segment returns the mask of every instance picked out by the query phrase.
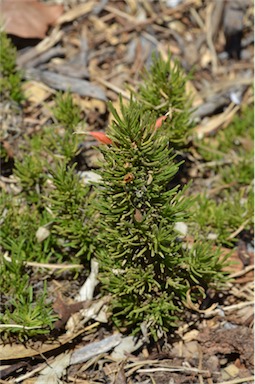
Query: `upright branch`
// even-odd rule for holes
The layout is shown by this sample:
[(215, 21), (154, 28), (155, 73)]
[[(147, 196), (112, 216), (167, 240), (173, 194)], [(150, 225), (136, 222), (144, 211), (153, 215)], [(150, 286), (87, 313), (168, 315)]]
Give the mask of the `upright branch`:
[(221, 271), (225, 261), (221, 261), (218, 254), (201, 244), (197, 244), (191, 249), (183, 246), (176, 231), (176, 222), (188, 220), (187, 209), (191, 202), (175, 184), (175, 177), (179, 167), (169, 146), (168, 137), (155, 127), (157, 115), (152, 111), (145, 110), (140, 103), (131, 99), (129, 103), (124, 105), (121, 100), (121, 114), (111, 107), (115, 120), (108, 130), (108, 135), (113, 143), (109, 146), (101, 146), (101, 152), (105, 156), (100, 173), (102, 177), (102, 186), (99, 191), (98, 204), (101, 226), (98, 238), (100, 246), (96, 253), (101, 265), (101, 279), (103, 290), (112, 294), (112, 320), (119, 327), (124, 326), (131, 329), (136, 333), (140, 331), (142, 323), (156, 340), (172, 326), (176, 325), (178, 319), (184, 310), (188, 292), (191, 292), (192, 301), (198, 301), (201, 295), (201, 290), (205, 290), (211, 285), (218, 286), (225, 281), (225, 273)]

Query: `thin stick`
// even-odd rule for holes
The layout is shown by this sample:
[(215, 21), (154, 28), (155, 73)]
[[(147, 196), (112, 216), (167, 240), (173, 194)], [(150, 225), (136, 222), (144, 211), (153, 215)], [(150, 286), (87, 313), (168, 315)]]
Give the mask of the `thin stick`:
[[(70, 269), (74, 269), (74, 268), (78, 269), (82, 269), (83, 267), (83, 265), (77, 264), (54, 264), (44, 263), (32, 262), (28, 262), (24, 261), (24, 265), (34, 267), (45, 268), (53, 270), (64, 269), (62, 270)], [(6, 261), (11, 262), (12, 262), (12, 259), (6, 254), (5, 253), (3, 257), (4, 257)]]
[(186, 372), (184, 371), (190, 372), (201, 373), (205, 374), (209, 374), (209, 371), (207, 370), (200, 370), (196, 368), (182, 367), (170, 368), (164, 367), (160, 367), (156, 368), (157, 367), (153, 368), (143, 369), (139, 369), (138, 368), (137, 373), (148, 373), (153, 372), (151, 373), (158, 372)]
[(237, 304), (236, 304), (229, 306), (223, 307), (223, 309), (222, 307), (223, 311), (227, 311), (229, 310), (242, 308), (246, 306), (253, 305), (254, 305), (254, 301), (248, 301), (246, 302), (241, 303)]
[(32, 327), (22, 325), (14, 324), (0, 324), (0, 329), (11, 328), (15, 328), (29, 330), (37, 329), (41, 329), (44, 327), (40, 326), (30, 326)]
[(106, 80), (99, 78), (97, 78), (97, 82), (103, 85), (107, 88), (112, 90), (118, 94), (120, 94), (124, 97), (129, 100), (130, 98), (130, 96), (128, 92), (126, 92), (120, 88), (111, 83)]
[(248, 219), (246, 220), (242, 223), (238, 229), (228, 236), (227, 240), (233, 239), (234, 238), (243, 230), (250, 220), (251, 219)]
[(249, 381), (254, 381), (254, 376), (248, 376), (250, 377), (242, 378), (238, 378), (233, 380), (227, 381), (225, 381), (218, 384), (238, 384), (243, 383)]
[(42, 370), (47, 367), (47, 364), (46, 363), (42, 363), (39, 367), (36, 368), (32, 371), (28, 372), (25, 374), (19, 377), (14, 380), (15, 383), (23, 382), (23, 380), (27, 379), (34, 376), (34, 375)]
[(244, 269), (238, 272), (236, 272), (230, 275), (229, 277), (232, 278), (238, 277), (242, 276), (251, 271), (254, 269), (254, 265), (251, 265), (244, 268)]

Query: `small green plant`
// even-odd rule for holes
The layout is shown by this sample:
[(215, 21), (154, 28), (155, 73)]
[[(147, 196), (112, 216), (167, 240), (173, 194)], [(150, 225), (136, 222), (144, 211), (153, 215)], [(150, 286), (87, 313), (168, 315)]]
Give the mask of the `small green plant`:
[[(7, 325), (11, 318), (11, 323), (9, 323), (9, 330), (13, 333), (17, 333), (20, 341), (22, 341), (32, 336), (48, 333), (50, 328), (52, 330), (53, 323), (57, 320), (57, 316), (53, 312), (51, 303), (47, 299), (47, 293), (46, 284), (44, 284), (42, 293), (35, 295), (34, 291), (32, 286), (25, 286), (23, 292), (15, 295), (8, 303), (5, 308), (5, 313), (0, 316), (0, 323)], [(0, 326), (0, 333), (4, 331), (6, 336), (5, 328)]]
[(91, 200), (93, 195), (90, 195), (88, 186), (83, 185), (78, 174), (75, 171), (76, 164), (69, 167), (63, 163), (61, 163), (51, 172), (54, 188), (46, 200), (49, 204), (50, 209), (52, 213), (52, 217), (53, 223), (51, 231), (52, 235), (56, 237), (61, 245), (62, 253), (69, 259), (71, 254), (77, 257), (86, 255), (86, 260), (89, 260), (91, 254), (93, 249), (93, 240), (91, 235), (93, 216), (91, 205)]
[(55, 163), (57, 158), (62, 157), (63, 162), (73, 162), (79, 151), (79, 146), (80, 142), (78, 136), (73, 134), (78, 124), (82, 122), (82, 112), (79, 106), (75, 104), (71, 95), (69, 92), (65, 93), (60, 92), (56, 95), (55, 106), (52, 111), (56, 123), (45, 129), (44, 140), (45, 147), (51, 156), (55, 154), (53, 157), (53, 163)]
[(222, 199), (220, 203), (213, 199), (208, 198), (206, 194), (198, 196), (192, 210), (193, 224), (196, 228), (196, 232), (199, 233), (199, 237), (204, 238), (208, 237), (214, 239), (214, 242), (220, 245), (231, 246), (236, 242), (236, 238), (231, 236), (239, 227), (245, 224), (245, 229), (252, 231), (253, 225), (253, 191), (251, 187), (247, 191), (243, 189), (239, 191), (227, 191), (222, 195)]
[(191, 117), (191, 99), (187, 97), (186, 88), (186, 84), (189, 76), (184, 75), (179, 62), (171, 60), (171, 55), (169, 55), (168, 60), (164, 61), (161, 56), (157, 57), (154, 55), (152, 59), (152, 64), (149, 70), (144, 70), (142, 81), (138, 87), (137, 92), (135, 92), (135, 96), (145, 110), (154, 111), (157, 118), (160, 118), (166, 115), (166, 119), (163, 122), (162, 130), (169, 140), (172, 147), (177, 148), (185, 145), (188, 133), (189, 133), (192, 126)]
[(11, 99), (16, 102), (19, 103), (24, 100), (24, 96), (22, 91), (21, 84), (22, 77), (21, 72), (17, 70), (16, 63), (16, 49), (13, 45), (11, 41), (6, 35), (3, 31), (0, 31), (0, 84), (0, 93), (4, 99)]
[[(17, 197), (13, 197), (11, 202), (6, 201), (3, 205), (6, 213), (1, 226), (1, 233), (0, 244), (5, 251), (9, 252), (12, 257), (16, 260), (20, 260), (21, 254), (24, 256), (24, 261), (29, 261), (48, 262), (56, 252), (54, 252), (54, 241), (51, 235), (49, 236), (42, 242), (37, 241), (36, 233), (39, 228), (47, 225), (52, 219), (50, 213), (45, 210), (39, 212), (36, 206), (32, 206), (26, 205), (25, 200), (19, 201)], [(11, 267), (11, 263), (7, 265)]]
[[(201, 236), (208, 236), (214, 239), (217, 244), (231, 247), (236, 243), (239, 231), (236, 236), (231, 236), (240, 228), (249, 232), (252, 238), (254, 207), (254, 196), (253, 189), (254, 167), (253, 161), (254, 153), (254, 134), (253, 126), (254, 112), (253, 107), (246, 107), (233, 121), (229, 126), (221, 130), (214, 136), (195, 141), (195, 144), (199, 153), (202, 157), (203, 169), (213, 176), (217, 175), (216, 181), (212, 182), (211, 189), (207, 189), (199, 195), (191, 210), (193, 219), (193, 230)], [(211, 197), (207, 192), (211, 193)]]
[(20, 160), (15, 160), (15, 166), (14, 173), (19, 179), (23, 192), (28, 203), (36, 204), (42, 204), (42, 196), (46, 193), (47, 187), (47, 183), (49, 182), (50, 172), (54, 172), (54, 168), (60, 164), (67, 170), (69, 166), (75, 159), (79, 151), (79, 142), (78, 136), (73, 134), (75, 128), (81, 120), (81, 110), (73, 101), (70, 93), (58, 93), (55, 100), (55, 106), (52, 111), (56, 123), (44, 128), (43, 131), (35, 135), (31, 138), (27, 138), (22, 148), (25, 154)]
[[(86, 264), (89, 260), (93, 247), (92, 224), (93, 220), (90, 204), (90, 188), (84, 185), (77, 171), (75, 159), (79, 151), (79, 137), (73, 134), (75, 128), (81, 120), (81, 110), (72, 102), (71, 94), (57, 94), (53, 111), (55, 123), (36, 134), (31, 138), (26, 138), (20, 159), (15, 161), (15, 168), (14, 173), (17, 179), (20, 192), (13, 196), (3, 193), (1, 205), (2, 217), (0, 240), (2, 255), (0, 261), (0, 273), (2, 277), (2, 294), (4, 298), (3, 315), (0, 320), (4, 325), (1, 329), (5, 336), (16, 333), (22, 338), (50, 331), (56, 317), (52, 313), (52, 305), (49, 299), (46, 285), (41, 296), (36, 290), (27, 271), (26, 262), (33, 261), (40, 263), (79, 262), (79, 258)], [(38, 235), (38, 231), (44, 232), (43, 238)]]
[(112, 311), (112, 320), (118, 327), (125, 326), (137, 334), (144, 325), (156, 340), (162, 333), (175, 325), (183, 312), (188, 292), (192, 290), (192, 299), (197, 302), (202, 291), (193, 289), (198, 286), (205, 290), (210, 286), (220, 286), (226, 279), (226, 273), (222, 271), (225, 261), (220, 259), (218, 254), (198, 243), (192, 249), (184, 248), (175, 229), (176, 222), (187, 220), (188, 216), (187, 212), (191, 202), (177, 187), (168, 188), (178, 171), (178, 165), (174, 161), (174, 157), (168, 145), (168, 139), (160, 129), (155, 129), (155, 114), (143, 109), (141, 104), (132, 100), (126, 105), (121, 104), (121, 116), (111, 107), (115, 120), (108, 130), (108, 134), (114, 145), (100, 148), (105, 158), (100, 173), (102, 177), (102, 187), (99, 191), (98, 203), (101, 227), (98, 237), (101, 245), (97, 252), (101, 267), (101, 279), (103, 290), (113, 294)]
[[(1, 254), (0, 259), (1, 289), (1, 303), (0, 326), (0, 332), (5, 337), (11, 334), (17, 333), (20, 340), (33, 335), (44, 333), (48, 333), (51, 326), (56, 319), (52, 312), (52, 306), (50, 301), (46, 299), (46, 285), (44, 285), (44, 289), (42, 294), (39, 293), (35, 294), (31, 285), (29, 275), (26, 270), (25, 263), (29, 258), (31, 251), (34, 252), (33, 259), (38, 260), (42, 251), (37, 245), (33, 238), (34, 232), (28, 233), (31, 228), (31, 224), (29, 229), (21, 226), (17, 229), (11, 227), (12, 238), (8, 232), (8, 219), (9, 211), (1, 229), (1, 248), (6, 250), (5, 254)], [(25, 222), (25, 216), (21, 216), (24, 226), (28, 225), (29, 221)], [(21, 230), (23, 231), (24, 237), (22, 235)], [(18, 230), (18, 237), (16, 232)]]
[(81, 115), (82, 111), (78, 105), (74, 103), (72, 96), (70, 92), (64, 93), (59, 92), (56, 96), (55, 102), (55, 106), (53, 109), (53, 113), (55, 118), (57, 119), (58, 123), (65, 127), (67, 130), (72, 131), (81, 121)]
[(31, 151), (29, 156), (27, 152), (21, 160), (16, 159), (15, 164), (14, 173), (19, 179), (20, 184), (22, 188), (22, 193), (25, 197), (28, 204), (35, 204), (39, 205), (42, 203), (41, 199), (43, 186), (47, 180), (47, 176), (46, 159), (42, 154), (42, 147), (38, 151), (33, 150), (33, 142), (38, 140), (34, 136), (31, 141), (27, 141), (27, 148), (30, 147)]

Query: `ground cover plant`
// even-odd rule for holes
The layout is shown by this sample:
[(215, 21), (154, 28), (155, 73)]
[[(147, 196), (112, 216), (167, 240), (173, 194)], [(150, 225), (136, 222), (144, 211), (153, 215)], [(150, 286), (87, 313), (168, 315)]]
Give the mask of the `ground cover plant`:
[[(24, 141), (24, 148), (19, 149), (25, 154), (20, 159), (16, 159), (14, 173), (18, 179), (20, 188), (17, 194), (13, 195), (2, 193), (1, 198), (2, 221), (0, 241), (2, 249), (1, 267), (2, 285), (2, 298), (1, 323), (5, 325), (2, 330), (6, 336), (16, 332), (20, 338), (49, 332), (57, 318), (52, 309), (52, 301), (47, 296), (46, 281), (34, 289), (29, 271), (25, 264), (30, 261), (45, 262), (56, 262), (60, 263), (65, 260), (75, 263), (77, 254), (85, 255), (85, 265), (90, 256), (91, 240), (86, 223), (91, 216), (87, 208), (89, 197), (89, 187), (83, 185), (75, 169), (75, 158), (78, 153), (79, 139), (77, 135), (73, 135), (74, 128), (81, 120), (81, 111), (78, 106), (74, 104), (70, 94), (60, 94), (56, 96), (55, 104), (52, 113), (55, 123), (45, 127), (43, 131)], [(5, 43), (2, 48), (1, 55), (2, 66), (4, 70), (8, 61), (8, 67), (3, 74), (2, 85), (6, 82), (20, 91), (3, 92), (3, 99), (13, 98), (13, 94), (21, 94), (21, 75), (15, 68), (15, 49), (2, 32), (2, 39)], [(11, 75), (15, 74), (15, 84), (8, 80)]]
[(56, 99), (56, 105), (53, 112), (56, 122), (39, 134), (25, 140), (26, 153), (22, 159), (15, 162), (14, 174), (19, 179), (20, 191), (15, 197), (2, 193), (2, 209), (5, 215), (1, 228), (1, 245), (3, 250), (9, 254), (10, 258), (2, 258), (1, 269), (3, 293), (2, 300), (4, 308), (1, 317), (1, 323), (10, 325), (6, 329), (6, 334), (16, 332), (22, 337), (48, 332), (58, 317), (52, 314), (52, 302), (46, 298), (46, 285), (44, 284), (42, 299), (40, 292), (42, 285), (38, 286), (36, 292), (34, 292), (25, 263), (29, 261), (60, 263), (66, 261), (77, 263), (78, 256), (82, 254), (84, 263), (89, 260), (92, 247), (90, 228), (89, 187), (83, 184), (75, 169), (75, 157), (78, 151), (78, 136), (73, 134), (73, 128), (79, 121), (79, 109), (74, 105), (69, 94), (63, 95), (59, 94)]
[(203, 160), (203, 172), (211, 172), (218, 177), (211, 187), (211, 192), (207, 187), (203, 193), (199, 193), (197, 202), (193, 207), (194, 222), (200, 235), (205, 236), (211, 236), (219, 244), (232, 247), (238, 240), (238, 233), (235, 233), (239, 227), (241, 232), (247, 231), (249, 233), (253, 233), (253, 213), (254, 209), (253, 202), (254, 197), (253, 182), (254, 166), (253, 162), (254, 152), (253, 148), (254, 136), (253, 122), (254, 120), (254, 109), (245, 107), (242, 111), (239, 117), (238, 115), (229, 126), (219, 132), (213, 137), (197, 141), (197, 149)]

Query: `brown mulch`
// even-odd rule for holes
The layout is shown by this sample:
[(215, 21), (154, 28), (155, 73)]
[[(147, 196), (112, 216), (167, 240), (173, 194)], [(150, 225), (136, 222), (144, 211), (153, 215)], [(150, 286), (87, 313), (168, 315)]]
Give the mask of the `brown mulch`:
[[(111, 118), (106, 104), (109, 99), (118, 108), (118, 95), (129, 98), (126, 84), (135, 89), (141, 78), (141, 70), (150, 65), (153, 52), (159, 52), (166, 58), (169, 50), (174, 58), (179, 59), (185, 72), (193, 71), (193, 78), (188, 84), (188, 90), (193, 96), (193, 106), (197, 108), (193, 115), (196, 122), (192, 135), (200, 137), (211, 134), (227, 126), (242, 107), (253, 103), (253, 5), (251, 1), (230, 1), (190, 0), (176, 1), (176, 5), (171, 8), (170, 1), (101, 0), (75, 1), (58, 1), (64, 6), (64, 12), (43, 40), (24, 39), (13, 35), (13, 40), (18, 47), (18, 63), (28, 81), (24, 86), (28, 102), (23, 112), (10, 103), (1, 102), (2, 141), (11, 159), (19, 156), (18, 148), (25, 134), (33, 135), (52, 119), (50, 110), (56, 90), (70, 90), (77, 103), (82, 106), (85, 122), (90, 131), (104, 131)], [(79, 363), (63, 365), (62, 373), (53, 377), (50, 382), (77, 383), (147, 384), (216, 383), (253, 383), (253, 274), (252, 257), (245, 263), (237, 252), (239, 269), (233, 271), (233, 281), (218, 300), (220, 307), (212, 307), (208, 310), (187, 314), (187, 323), (181, 324), (177, 332), (158, 344), (146, 344), (129, 353), (122, 359), (114, 359), (110, 351), (103, 352)], [(30, 341), (26, 346), (15, 344), (2, 346), (0, 353), (3, 366), (0, 373), (3, 382), (43, 383), (49, 381), (49, 375), (43, 376), (41, 371), (72, 351), (111, 336), (112, 332), (98, 321), (81, 327), (76, 325), (53, 340)], [(92, 147), (98, 143), (91, 137), (87, 137), (85, 146), (83, 170), (90, 170), (97, 167), (98, 156)], [(8, 190), (10, 183), (15, 190), (15, 182), (12, 178), (13, 162), (9, 161), (0, 177), (0, 186)], [(65, 304), (60, 296), (58, 302), (63, 317), (78, 316), (81, 305)], [(75, 287), (70, 283), (70, 287), (61, 287), (62, 294)], [(216, 301), (212, 296), (211, 304)]]

